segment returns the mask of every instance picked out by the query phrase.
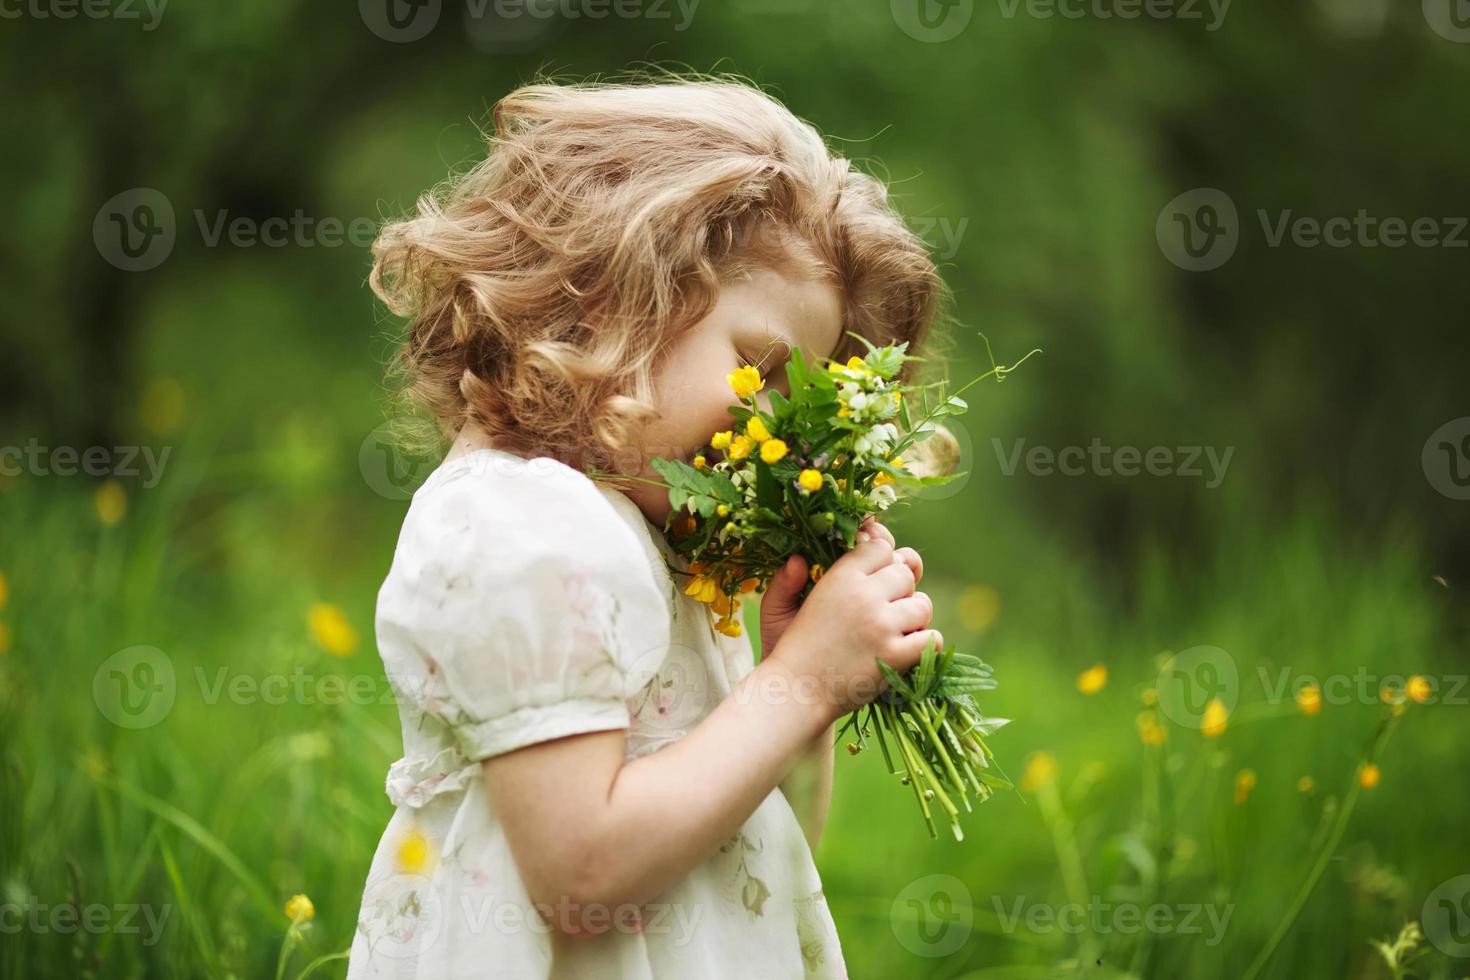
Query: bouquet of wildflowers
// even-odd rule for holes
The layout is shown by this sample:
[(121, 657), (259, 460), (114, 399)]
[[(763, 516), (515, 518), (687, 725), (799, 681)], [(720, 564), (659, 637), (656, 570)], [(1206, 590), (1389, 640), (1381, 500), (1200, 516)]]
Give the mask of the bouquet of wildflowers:
[[(795, 348), (786, 367), (790, 397), (770, 391), (768, 412), (754, 399), (765, 383), (757, 368), (746, 364), (727, 377), (741, 404), (731, 408), (733, 428), (717, 433), (692, 461), (657, 459), (651, 463), (666, 482), (672, 510), (665, 529), (674, 550), (690, 561), (685, 593), (707, 604), (721, 633), (740, 636), (740, 597), (764, 586), (795, 552), (806, 556), (811, 569), (808, 591), (831, 564), (854, 546), (857, 528), (868, 515), (884, 512), (907, 491), (948, 482), (959, 475), (921, 472), (927, 467), (906, 465), (902, 455), (935, 434), (939, 417), (964, 413), (968, 405), (957, 394), (945, 395), (942, 383), (908, 386), (894, 380), (908, 357), (905, 344), (877, 348), (862, 337), (868, 355), (813, 369)], [(878, 662), (889, 686), (878, 699), (848, 715), (837, 737), (856, 732), (847, 749), (856, 755), (875, 733), (889, 771), (911, 788), (931, 835), (936, 837), (935, 810), (961, 840), (959, 813), (1011, 783), (996, 771), (986, 737), (1007, 722), (982, 715), (974, 695), (996, 687), (991, 668), (976, 656), (957, 652), (952, 643), (940, 652), (927, 648), (919, 665), (902, 675)], [(996, 365), (964, 388), (993, 375), (998, 381), (1012, 368)]]

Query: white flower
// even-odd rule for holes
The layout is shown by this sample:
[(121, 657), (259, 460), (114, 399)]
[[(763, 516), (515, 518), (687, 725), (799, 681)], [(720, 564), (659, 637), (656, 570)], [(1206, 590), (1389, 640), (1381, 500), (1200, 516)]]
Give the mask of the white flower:
[(880, 511), (885, 510), (898, 499), (895, 487), (891, 484), (883, 484), (872, 489), (869, 494), (869, 499), (873, 507)]
[(898, 429), (893, 423), (879, 423), (867, 432), (859, 434), (854, 441), (854, 451), (859, 454), (886, 455), (889, 449), (898, 438)]

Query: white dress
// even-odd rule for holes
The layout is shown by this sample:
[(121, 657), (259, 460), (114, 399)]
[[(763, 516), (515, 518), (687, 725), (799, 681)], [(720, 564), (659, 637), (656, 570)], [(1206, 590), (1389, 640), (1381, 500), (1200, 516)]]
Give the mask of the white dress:
[(599, 933), (570, 937), (546, 924), (530, 903), (482, 777), (480, 760), (531, 744), (577, 733), (626, 728), (626, 759), (647, 755), (680, 738), (714, 708), (754, 665), (749, 637), (726, 637), (713, 629), (706, 607), (683, 595), (664, 563), (687, 568), (630, 498), (551, 458), (528, 459), (485, 448), (443, 463), (414, 494), (376, 610), (377, 644), (399, 704), (405, 755), (389, 769), (385, 788), (396, 809), (372, 860), (349, 962), (347, 978), (701, 978), (845, 978), (841, 949), (810, 850), (785, 795), (776, 788), (718, 852), (655, 900), (638, 908), (552, 910)]

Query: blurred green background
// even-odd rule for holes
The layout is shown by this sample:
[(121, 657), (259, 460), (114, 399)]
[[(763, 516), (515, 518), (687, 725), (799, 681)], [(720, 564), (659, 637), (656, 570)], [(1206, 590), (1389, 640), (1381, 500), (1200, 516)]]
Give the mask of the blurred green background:
[[(863, 166), (891, 181), (894, 201), (933, 248), (956, 295), (955, 380), (984, 369), (983, 330), (1001, 362), (1044, 348), (1003, 385), (975, 388), (959, 431), (970, 476), (888, 523), (922, 553), (945, 636), (991, 660), (1002, 684), (983, 707), (1015, 721), (991, 742), (1022, 787), (970, 816), (966, 842), (931, 841), (875, 755), (839, 756), (832, 816), (817, 858), (853, 977), (1461, 977), (1470, 972), (1465, 576), (1470, 525), (1465, 133), (1470, 130), (1470, 31), (1457, 0), (1219, 4), (764, 0), (536, 4), (176, 0), (165, 7), (25, 0), (0, 18), (0, 171), (10, 204), (0, 248), (0, 448), (0, 650), (0, 972), (7, 976), (274, 976), (289, 896), (309, 894), (317, 913), (284, 973), (349, 946), (369, 859), (390, 812), (382, 777), (400, 749), (372, 639), (373, 606), (420, 463), (384, 451), (382, 371), (396, 327), (365, 288), (371, 227), (483, 152), (478, 127), (499, 95), (540, 72), (577, 79), (648, 63), (741, 73), (773, 92)], [(1170, 463), (1122, 476), (1110, 456), (1066, 476), (1025, 453), (1094, 445), (1170, 449)], [(1430, 935), (1412, 954), (1374, 949), (1414, 922)], [(80, 469), (88, 447), (143, 447), (138, 457)], [(1294, 221), (1342, 218), (1331, 244)], [(1219, 697), (1227, 715), (1206, 717), (1198, 690)], [(66, 917), (99, 906), (93, 929)], [(1229, 464), (1212, 480), (1204, 449)], [(1167, 924), (1138, 925), (1158, 905)]]

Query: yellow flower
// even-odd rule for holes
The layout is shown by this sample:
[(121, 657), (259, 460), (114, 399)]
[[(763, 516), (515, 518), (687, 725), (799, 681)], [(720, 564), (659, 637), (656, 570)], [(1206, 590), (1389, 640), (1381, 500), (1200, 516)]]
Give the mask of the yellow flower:
[(739, 608), (739, 602), (731, 596), (722, 592), (710, 603), (711, 610), (719, 616), (732, 616)]
[(701, 455), (696, 455), (693, 460), (692, 466), (696, 469), (704, 469), (707, 463), (705, 456)]
[(873, 484), (874, 487), (890, 484), (895, 482), (893, 477), (886, 473), (880, 472), (874, 477)]
[(863, 358), (856, 355), (849, 357), (846, 367), (849, 371), (853, 371), (861, 373), (865, 375), (871, 375), (872, 371), (868, 368)]
[(1309, 793), (1314, 789), (1315, 785), (1313, 777), (1309, 775), (1305, 775), (1300, 777), (1296, 784), (1297, 790), (1302, 793)]
[(405, 874), (415, 875), (422, 874), (431, 863), (433, 858), (431, 844), (422, 832), (416, 827), (412, 827), (398, 844), (395, 855), (398, 870)]
[(992, 626), (998, 617), (1001, 605), (1000, 596), (995, 588), (987, 584), (975, 584), (966, 587), (960, 594), (958, 602), (958, 610), (961, 623), (968, 629), (978, 632), (984, 632)]
[(1147, 746), (1160, 746), (1166, 741), (1166, 733), (1162, 726), (1157, 723), (1155, 713), (1151, 710), (1146, 710), (1139, 713), (1136, 719), (1136, 724), (1141, 741)]
[(747, 436), (742, 434), (734, 437), (728, 451), (728, 455), (731, 460), (742, 460), (749, 456), (755, 442)]
[(714, 624), (716, 630), (727, 636), (734, 637), (738, 637), (742, 635), (742, 627), (739, 621), (729, 617), (723, 617)]
[(710, 441), (711, 447), (717, 450), (726, 450), (730, 445), (733, 434), (731, 430), (724, 430), (715, 434)]
[(115, 526), (121, 522), (127, 511), (127, 494), (117, 479), (108, 479), (99, 485), (94, 495), (94, 506), (99, 519), (105, 526)]
[(1219, 737), (1227, 730), (1228, 712), (1222, 701), (1218, 697), (1212, 699), (1206, 707), (1201, 724), (1201, 731), (1207, 737), (1212, 738)]
[(310, 631), (318, 644), (334, 656), (345, 657), (354, 653), (358, 644), (358, 635), (341, 609), (331, 603), (319, 602), (312, 605), (308, 612), (308, 623)]
[(0, 610), (3, 610), (8, 600), (8, 581), (4, 573), (0, 571)]
[(1021, 790), (1027, 792), (1034, 792), (1044, 785), (1049, 784), (1054, 781), (1057, 771), (1057, 764), (1053, 755), (1045, 751), (1034, 753), (1029, 759), (1021, 779), (1020, 786)]
[(844, 403), (845, 404), (840, 405), (837, 412), (838, 417), (843, 418), (849, 417), (850, 413), (850, 409), (848, 405)]
[[(1418, 675), (1414, 675), (1407, 680), (1405, 687), (1405, 691), (1409, 698), (1418, 703), (1426, 703), (1433, 694), (1431, 685), (1426, 679)], [(3, 605), (3, 598), (0, 598), (0, 605)], [(0, 592), (1, 597), (4, 592)]]
[(762, 460), (768, 464), (774, 464), (787, 455), (788, 449), (787, 445), (784, 441), (774, 438), (770, 438), (761, 444), (760, 456)]
[(720, 517), (726, 517), (729, 513), (729, 509), (728, 505), (721, 503), (716, 506), (715, 511), (716, 515)]
[(285, 915), (293, 922), (303, 922), (312, 919), (315, 914), (314, 904), (306, 894), (296, 894), (287, 901), (284, 908)]
[(1322, 697), (1320, 689), (1315, 685), (1309, 684), (1304, 686), (1296, 693), (1295, 700), (1302, 713), (1308, 716), (1314, 716), (1320, 712), (1322, 705)]
[(1251, 791), (1257, 785), (1257, 777), (1254, 771), (1250, 769), (1243, 769), (1236, 774), (1234, 788), (1234, 798), (1236, 805), (1244, 805)]
[(808, 468), (801, 471), (798, 477), (798, 483), (802, 489), (810, 492), (814, 492), (820, 490), (823, 484), (823, 480), (821, 472), (816, 469)]
[(820, 564), (813, 564), (809, 572), (809, 575), (813, 583), (819, 582), (824, 572), (824, 567)]
[(1147, 706), (1152, 706), (1157, 704), (1158, 696), (1155, 688), (1150, 687), (1143, 690), (1140, 695), (1140, 699), (1143, 704)]
[(11, 650), (13, 642), (13, 635), (8, 625), (0, 620), (0, 655), (7, 654)]
[(746, 434), (760, 444), (771, 438), (771, 434), (767, 429), (759, 416), (752, 416), (747, 422), (745, 429)]
[(685, 587), (684, 593), (703, 603), (712, 603), (719, 593), (718, 585), (715, 580), (701, 575), (695, 575)]
[(1378, 766), (1372, 763), (1368, 763), (1363, 765), (1359, 771), (1358, 778), (1359, 785), (1364, 789), (1372, 789), (1380, 782), (1381, 774)]
[(764, 387), (764, 382), (759, 372), (754, 366), (744, 365), (727, 375), (727, 381), (737, 397), (743, 400), (749, 398)]
[(1385, 685), (1380, 692), (1380, 696), (1382, 701), (1387, 704), (1394, 704), (1402, 702), (1404, 696), (1402, 691), (1391, 685)]
[(1095, 694), (1105, 686), (1108, 676), (1108, 668), (1102, 664), (1097, 664), (1081, 673), (1076, 680), (1077, 689), (1081, 692), (1088, 695)]

